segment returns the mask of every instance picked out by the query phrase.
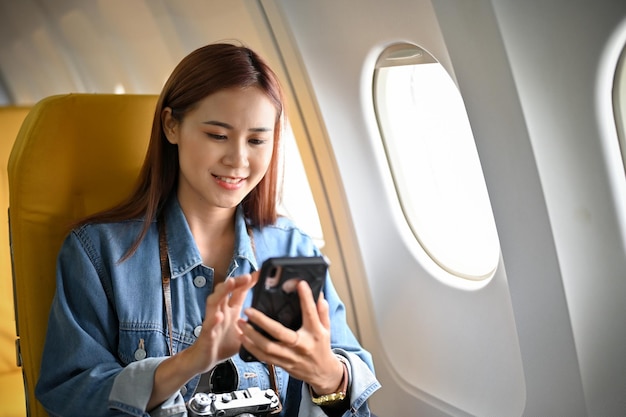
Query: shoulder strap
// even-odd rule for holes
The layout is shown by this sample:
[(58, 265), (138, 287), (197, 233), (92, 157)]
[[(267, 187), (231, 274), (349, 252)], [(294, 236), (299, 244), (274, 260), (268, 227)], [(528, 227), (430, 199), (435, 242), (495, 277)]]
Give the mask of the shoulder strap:
[(171, 287), (170, 289), (171, 274), (167, 249), (167, 239), (164, 215), (160, 214), (157, 220), (159, 235), (159, 249), (163, 291), (164, 301), (167, 318), (167, 323), (169, 338), (169, 351), (171, 357), (174, 354), (173, 345), (173, 325)]

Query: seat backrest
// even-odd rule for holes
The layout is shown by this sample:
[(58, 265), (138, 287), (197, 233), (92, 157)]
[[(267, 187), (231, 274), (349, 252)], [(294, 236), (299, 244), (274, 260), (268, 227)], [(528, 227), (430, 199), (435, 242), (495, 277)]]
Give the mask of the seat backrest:
[(55, 271), (57, 255), (70, 224), (82, 217), (109, 207), (122, 200), (132, 189), (142, 164), (147, 149), (157, 96), (147, 95), (69, 94), (49, 97), (40, 101), (32, 108), (19, 132), (8, 163), (8, 174), (10, 198), (9, 217), (18, 329), (22, 362), (31, 416), (45, 416), (43, 409), (34, 396), (34, 387), (38, 378), (50, 306), (55, 290)]
[(7, 165), (10, 153), (21, 125), (31, 107), (6, 106), (0, 108), (0, 214), (0, 275), (0, 415), (24, 415), (25, 403), (22, 381), (21, 370), (17, 365), (15, 348), (16, 332), (16, 327), (14, 311), (13, 290), (9, 242), (8, 223), (9, 194), (7, 172)]

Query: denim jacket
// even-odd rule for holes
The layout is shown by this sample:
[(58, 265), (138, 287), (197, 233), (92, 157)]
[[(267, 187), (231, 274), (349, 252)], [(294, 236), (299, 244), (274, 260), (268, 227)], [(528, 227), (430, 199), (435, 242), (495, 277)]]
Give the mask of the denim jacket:
[[(200, 378), (196, 376), (171, 397), (155, 409), (146, 411), (156, 368), (169, 354), (169, 336), (164, 306), (156, 221), (152, 225), (136, 253), (124, 262), (119, 262), (139, 234), (142, 220), (88, 225), (73, 230), (62, 244), (57, 263), (57, 286), (51, 309), (36, 396), (51, 416), (153, 416), (187, 416), (185, 403), (192, 396)], [(168, 252), (170, 262), (174, 353), (187, 348), (195, 341), (203, 322), (206, 298), (213, 290), (213, 269), (204, 265), (178, 201), (174, 197), (165, 211)], [(276, 256), (319, 255), (319, 251), (310, 238), (285, 218), (280, 218), (274, 225), (253, 229), (254, 248), (247, 232), (246, 221), (239, 206), (235, 224), (235, 249), (228, 273), (229, 278), (256, 270), (265, 259)], [(358, 343), (346, 322), (344, 307), (328, 276), (323, 290), (330, 307), (332, 350), (348, 359), (350, 380), (350, 407), (343, 416), (369, 416), (367, 398), (380, 387), (374, 375), (371, 357)], [(322, 409), (313, 404), (306, 385), (277, 368), (277, 380), (283, 406), (282, 416), (316, 417), (325, 415)], [(253, 386), (270, 388), (267, 367), (259, 362), (243, 362), (236, 354), (232, 359), (237, 369), (240, 390)], [(251, 304), (251, 290), (243, 307)]]

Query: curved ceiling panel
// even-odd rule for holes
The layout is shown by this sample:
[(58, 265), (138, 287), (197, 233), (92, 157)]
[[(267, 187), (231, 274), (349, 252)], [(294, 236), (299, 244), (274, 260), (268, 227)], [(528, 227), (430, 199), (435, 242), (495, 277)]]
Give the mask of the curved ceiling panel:
[(267, 51), (267, 26), (256, 2), (237, 0), (188, 0), (173, 2), (162, 0), (138, 0), (130, 2), (122, 0), (79, 1), (75, 0), (55, 1), (53, 5), (37, 0), (23, 0), (19, 2), (1, 0), (0, 5), (0, 37), (4, 40), (0, 45), (0, 85), (6, 91), (0, 91), (0, 104), (32, 104), (49, 95), (72, 92), (123, 93), (157, 93), (176, 63), (190, 51), (204, 44), (220, 40), (238, 40), (258, 50), (271, 61), (274, 55)]

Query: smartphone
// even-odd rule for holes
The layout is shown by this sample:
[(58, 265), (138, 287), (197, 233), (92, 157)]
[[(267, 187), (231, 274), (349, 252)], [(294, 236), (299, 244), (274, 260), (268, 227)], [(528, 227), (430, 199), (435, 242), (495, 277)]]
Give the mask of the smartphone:
[[(315, 256), (311, 257), (299, 256), (297, 257), (276, 257), (267, 259), (263, 264), (260, 272), (259, 279), (253, 290), (253, 297), (251, 306), (284, 325), (293, 330), (298, 330), (302, 324), (302, 316), (299, 297), (296, 288), (297, 283), (303, 280), (307, 281), (312, 291), (314, 301), (316, 302), (323, 288), (329, 264), (325, 256)], [(239, 355), (245, 362), (257, 361), (257, 359), (242, 346)], [(271, 340), (273, 338), (253, 323), (250, 324)]]

